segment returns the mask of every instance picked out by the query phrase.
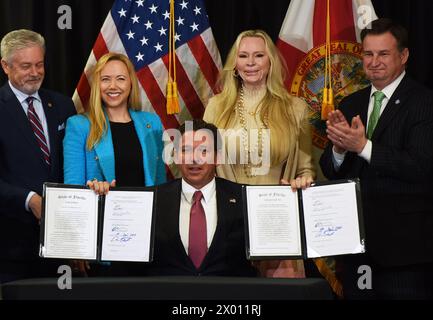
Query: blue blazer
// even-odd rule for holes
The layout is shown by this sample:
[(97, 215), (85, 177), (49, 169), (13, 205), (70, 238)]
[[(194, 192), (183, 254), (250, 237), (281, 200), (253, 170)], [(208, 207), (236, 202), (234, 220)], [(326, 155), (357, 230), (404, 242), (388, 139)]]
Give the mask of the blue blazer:
[[(77, 184), (84, 185), (87, 181), (95, 178), (101, 181), (106, 181), (110, 182), (116, 178), (115, 173), (115, 164), (114, 151), (110, 127), (108, 117), (106, 116), (108, 127), (106, 134), (101, 139), (90, 151), (85, 147), (90, 129), (90, 123), (88, 119), (85, 115), (77, 115), (68, 119), (64, 141), (64, 182), (67, 184)], [(162, 137), (163, 128), (159, 117), (155, 114), (142, 111), (136, 111), (129, 109), (130, 116), (133, 121), (142, 149), (145, 181), (146, 186), (151, 186), (160, 184), (166, 182), (166, 175), (165, 166), (162, 157), (163, 144)]]

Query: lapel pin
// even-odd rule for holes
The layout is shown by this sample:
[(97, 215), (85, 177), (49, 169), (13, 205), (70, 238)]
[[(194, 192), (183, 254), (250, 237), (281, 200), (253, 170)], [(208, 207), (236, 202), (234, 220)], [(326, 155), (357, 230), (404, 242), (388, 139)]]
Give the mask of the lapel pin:
[(48, 102), (47, 106), (48, 104), (48, 108), (49, 106), (50, 108), (54, 105), (50, 102)]
[(228, 202), (232, 203), (236, 203), (236, 199), (232, 198), (228, 200), (230, 201)]
[(146, 125), (147, 128), (151, 128), (151, 125), (149, 124)]
[(396, 105), (400, 104), (400, 100), (398, 98), (395, 102), (395, 104), (398, 104)]

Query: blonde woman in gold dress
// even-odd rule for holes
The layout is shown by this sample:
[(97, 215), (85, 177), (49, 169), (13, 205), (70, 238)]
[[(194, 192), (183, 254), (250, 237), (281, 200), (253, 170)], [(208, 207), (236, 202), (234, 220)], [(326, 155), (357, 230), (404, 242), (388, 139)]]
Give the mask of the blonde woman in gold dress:
[[(205, 111), (204, 120), (226, 130), (223, 134), (226, 146), (226, 152), (223, 163), (216, 168), (218, 176), (238, 183), (256, 185), (290, 183), (293, 189), (309, 187), (315, 176), (311, 153), (311, 131), (308, 120), (307, 104), (302, 100), (290, 95), (284, 85), (285, 68), (276, 46), (267, 34), (260, 30), (249, 30), (239, 34), (228, 56), (220, 77), (220, 93), (210, 99)], [(263, 276), (272, 277), (305, 277), (303, 260), (259, 261), (258, 266)], [(233, 149), (227, 146), (228, 144), (234, 145)]]

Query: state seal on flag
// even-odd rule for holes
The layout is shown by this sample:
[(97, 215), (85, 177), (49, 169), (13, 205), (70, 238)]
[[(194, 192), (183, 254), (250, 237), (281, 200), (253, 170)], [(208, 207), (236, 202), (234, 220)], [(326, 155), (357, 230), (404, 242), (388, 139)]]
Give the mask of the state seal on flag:
[[(327, 143), (326, 132), (326, 125), (325, 121), (321, 120), (321, 112), (323, 95), (323, 91), (325, 83), (325, 65), (326, 45), (324, 44), (310, 50), (298, 65), (289, 88), (291, 94), (305, 99), (309, 106), (309, 118), (313, 128), (313, 144), (319, 148), (324, 149)], [(362, 65), (362, 47), (360, 43), (345, 41), (331, 41), (331, 76), (335, 107), (337, 107), (342, 98), (362, 88), (366, 87), (369, 83), (365, 76)]]

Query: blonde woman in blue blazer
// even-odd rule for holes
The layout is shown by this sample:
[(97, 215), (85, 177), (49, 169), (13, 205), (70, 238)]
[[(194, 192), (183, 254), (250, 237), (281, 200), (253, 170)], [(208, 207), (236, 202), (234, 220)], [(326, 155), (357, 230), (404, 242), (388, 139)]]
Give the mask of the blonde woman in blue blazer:
[(133, 65), (125, 55), (116, 53), (108, 53), (100, 58), (95, 67), (91, 87), (89, 109), (86, 113), (74, 116), (68, 119), (64, 141), (64, 182), (68, 184), (75, 184), (88, 185), (101, 193), (107, 193), (109, 186), (149, 186), (156, 185), (166, 182), (166, 172), (162, 157), (163, 144), (162, 139), (163, 128), (160, 119), (156, 114), (140, 111), (141, 107), (139, 95), (138, 82)]
[[(159, 116), (151, 113), (140, 111), (141, 107), (138, 82), (133, 65), (125, 55), (114, 53), (108, 53), (100, 58), (95, 67), (92, 81), (89, 108), (86, 113), (77, 115), (68, 119), (64, 141), (64, 183), (73, 184), (87, 185), (100, 194), (106, 194), (111, 186), (149, 186), (161, 184), (166, 182), (166, 172), (162, 157), (163, 145), (162, 137), (163, 129)], [(86, 275), (103, 276), (124, 275), (123, 264), (92, 264), (91, 269), (88, 262), (76, 260), (72, 262), (76, 271)]]

